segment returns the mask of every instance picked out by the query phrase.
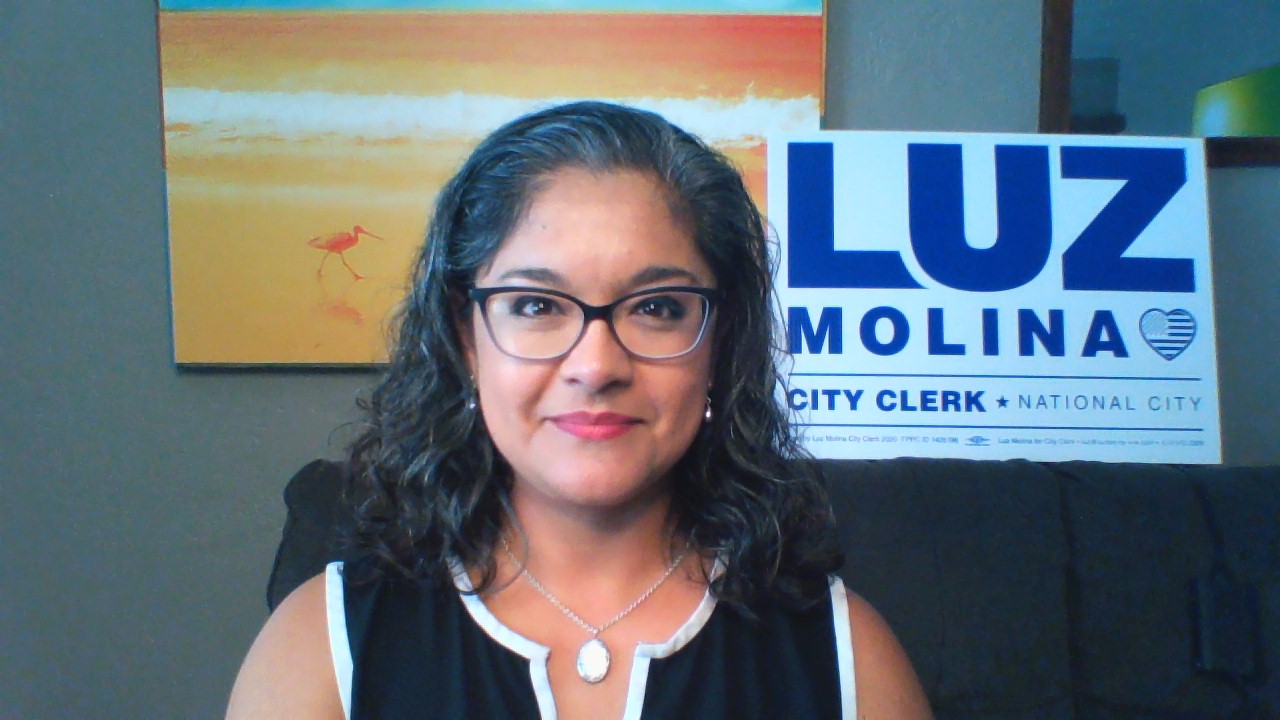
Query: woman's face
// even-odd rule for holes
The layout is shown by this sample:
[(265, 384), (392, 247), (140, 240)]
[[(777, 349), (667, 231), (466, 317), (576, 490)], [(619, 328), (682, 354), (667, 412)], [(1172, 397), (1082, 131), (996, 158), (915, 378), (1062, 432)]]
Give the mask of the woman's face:
[[(618, 508), (664, 496), (668, 472), (690, 446), (703, 420), (710, 380), (712, 327), (692, 352), (669, 360), (645, 360), (627, 353), (603, 321), (590, 321), (578, 343), (565, 355), (548, 361), (512, 358), (497, 348), (476, 307), (463, 333), (485, 423), (496, 446), (513, 470), (517, 498), (583, 508)], [(695, 246), (689, 228), (672, 215), (658, 178), (635, 170), (600, 173), (572, 167), (551, 174), (534, 196), (526, 214), (476, 279), (476, 287), (521, 286), (562, 291), (593, 305), (605, 305), (626, 294), (661, 286), (714, 287), (714, 276)]]

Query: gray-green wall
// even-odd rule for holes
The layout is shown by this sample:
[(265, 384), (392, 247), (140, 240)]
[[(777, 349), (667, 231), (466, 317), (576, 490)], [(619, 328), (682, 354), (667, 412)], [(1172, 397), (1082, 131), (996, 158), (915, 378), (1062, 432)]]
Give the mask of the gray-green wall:
[[(353, 417), (352, 402), (370, 375), (316, 372), (181, 372), (170, 363), (171, 351), (155, 15), (151, 0), (0, 0), (0, 522), (0, 718), (219, 718), (239, 661), (265, 617), (264, 584), (284, 516), (280, 493), (290, 474), (312, 457), (338, 454), (329, 433)], [(831, 0), (828, 126), (1021, 131), (1035, 130), (1039, 59), (1039, 0)], [(1262, 187), (1274, 186), (1276, 170), (1236, 171), (1214, 185), (1215, 229), (1240, 239), (1237, 264), (1254, 265), (1245, 248), (1258, 239), (1275, 241), (1280, 220), (1274, 209), (1260, 224), (1254, 217)], [(1255, 412), (1275, 425), (1273, 380), (1233, 406), (1227, 402), (1228, 459), (1275, 462), (1271, 443), (1249, 445)], [(1250, 323), (1220, 338), (1249, 344), (1269, 320), (1249, 311)], [(1263, 358), (1222, 356), (1253, 373)], [(1258, 300), (1247, 293), (1225, 311), (1251, 309)], [(1280, 261), (1273, 247), (1267, 260), (1272, 276)], [(1272, 289), (1265, 307), (1280, 308)]]
[(283, 520), (280, 496), (284, 481), (308, 459), (334, 452), (326, 443), (331, 430), (349, 418), (353, 398), (368, 376), (313, 373), (179, 373), (172, 364), (155, 13), (151, 0), (0, 0), (0, 328), (0, 719), (220, 718), (236, 668), (265, 615), (264, 582)]

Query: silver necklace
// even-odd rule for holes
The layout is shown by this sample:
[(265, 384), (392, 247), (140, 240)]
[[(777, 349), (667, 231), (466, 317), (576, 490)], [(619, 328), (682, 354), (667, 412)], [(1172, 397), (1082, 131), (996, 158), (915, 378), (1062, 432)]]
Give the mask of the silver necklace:
[(501, 540), (505, 553), (514, 565), (520, 566), (520, 573), (532, 587), (547, 599), (550, 603), (592, 636), (580, 648), (577, 658), (577, 672), (584, 681), (594, 684), (603, 680), (609, 671), (611, 660), (609, 648), (599, 636), (603, 632), (626, 617), (646, 600), (671, 576), (687, 555), (689, 548), (687, 544), (682, 552), (673, 561), (659, 579), (623, 610), (599, 626), (593, 626), (568, 607), (528, 572), (527, 568), (517, 561), (505, 537)]

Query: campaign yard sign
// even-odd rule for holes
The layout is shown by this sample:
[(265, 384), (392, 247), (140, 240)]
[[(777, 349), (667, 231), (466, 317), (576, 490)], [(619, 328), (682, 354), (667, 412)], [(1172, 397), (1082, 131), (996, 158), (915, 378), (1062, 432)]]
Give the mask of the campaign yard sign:
[(779, 237), (777, 265), (780, 308), (792, 364), (783, 394), (812, 453), (825, 458), (950, 457), (1212, 463), (1221, 461), (1213, 303), (1203, 146), (1200, 140), (1172, 138), (832, 131), (771, 137), (767, 144), (770, 219)]

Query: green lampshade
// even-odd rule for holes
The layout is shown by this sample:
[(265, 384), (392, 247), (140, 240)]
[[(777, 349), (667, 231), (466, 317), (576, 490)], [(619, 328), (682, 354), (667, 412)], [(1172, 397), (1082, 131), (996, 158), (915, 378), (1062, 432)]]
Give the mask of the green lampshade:
[(1193, 110), (1192, 134), (1205, 137), (1226, 136), (1280, 136), (1280, 63), (1264, 69), (1203, 88), (1196, 93)]

